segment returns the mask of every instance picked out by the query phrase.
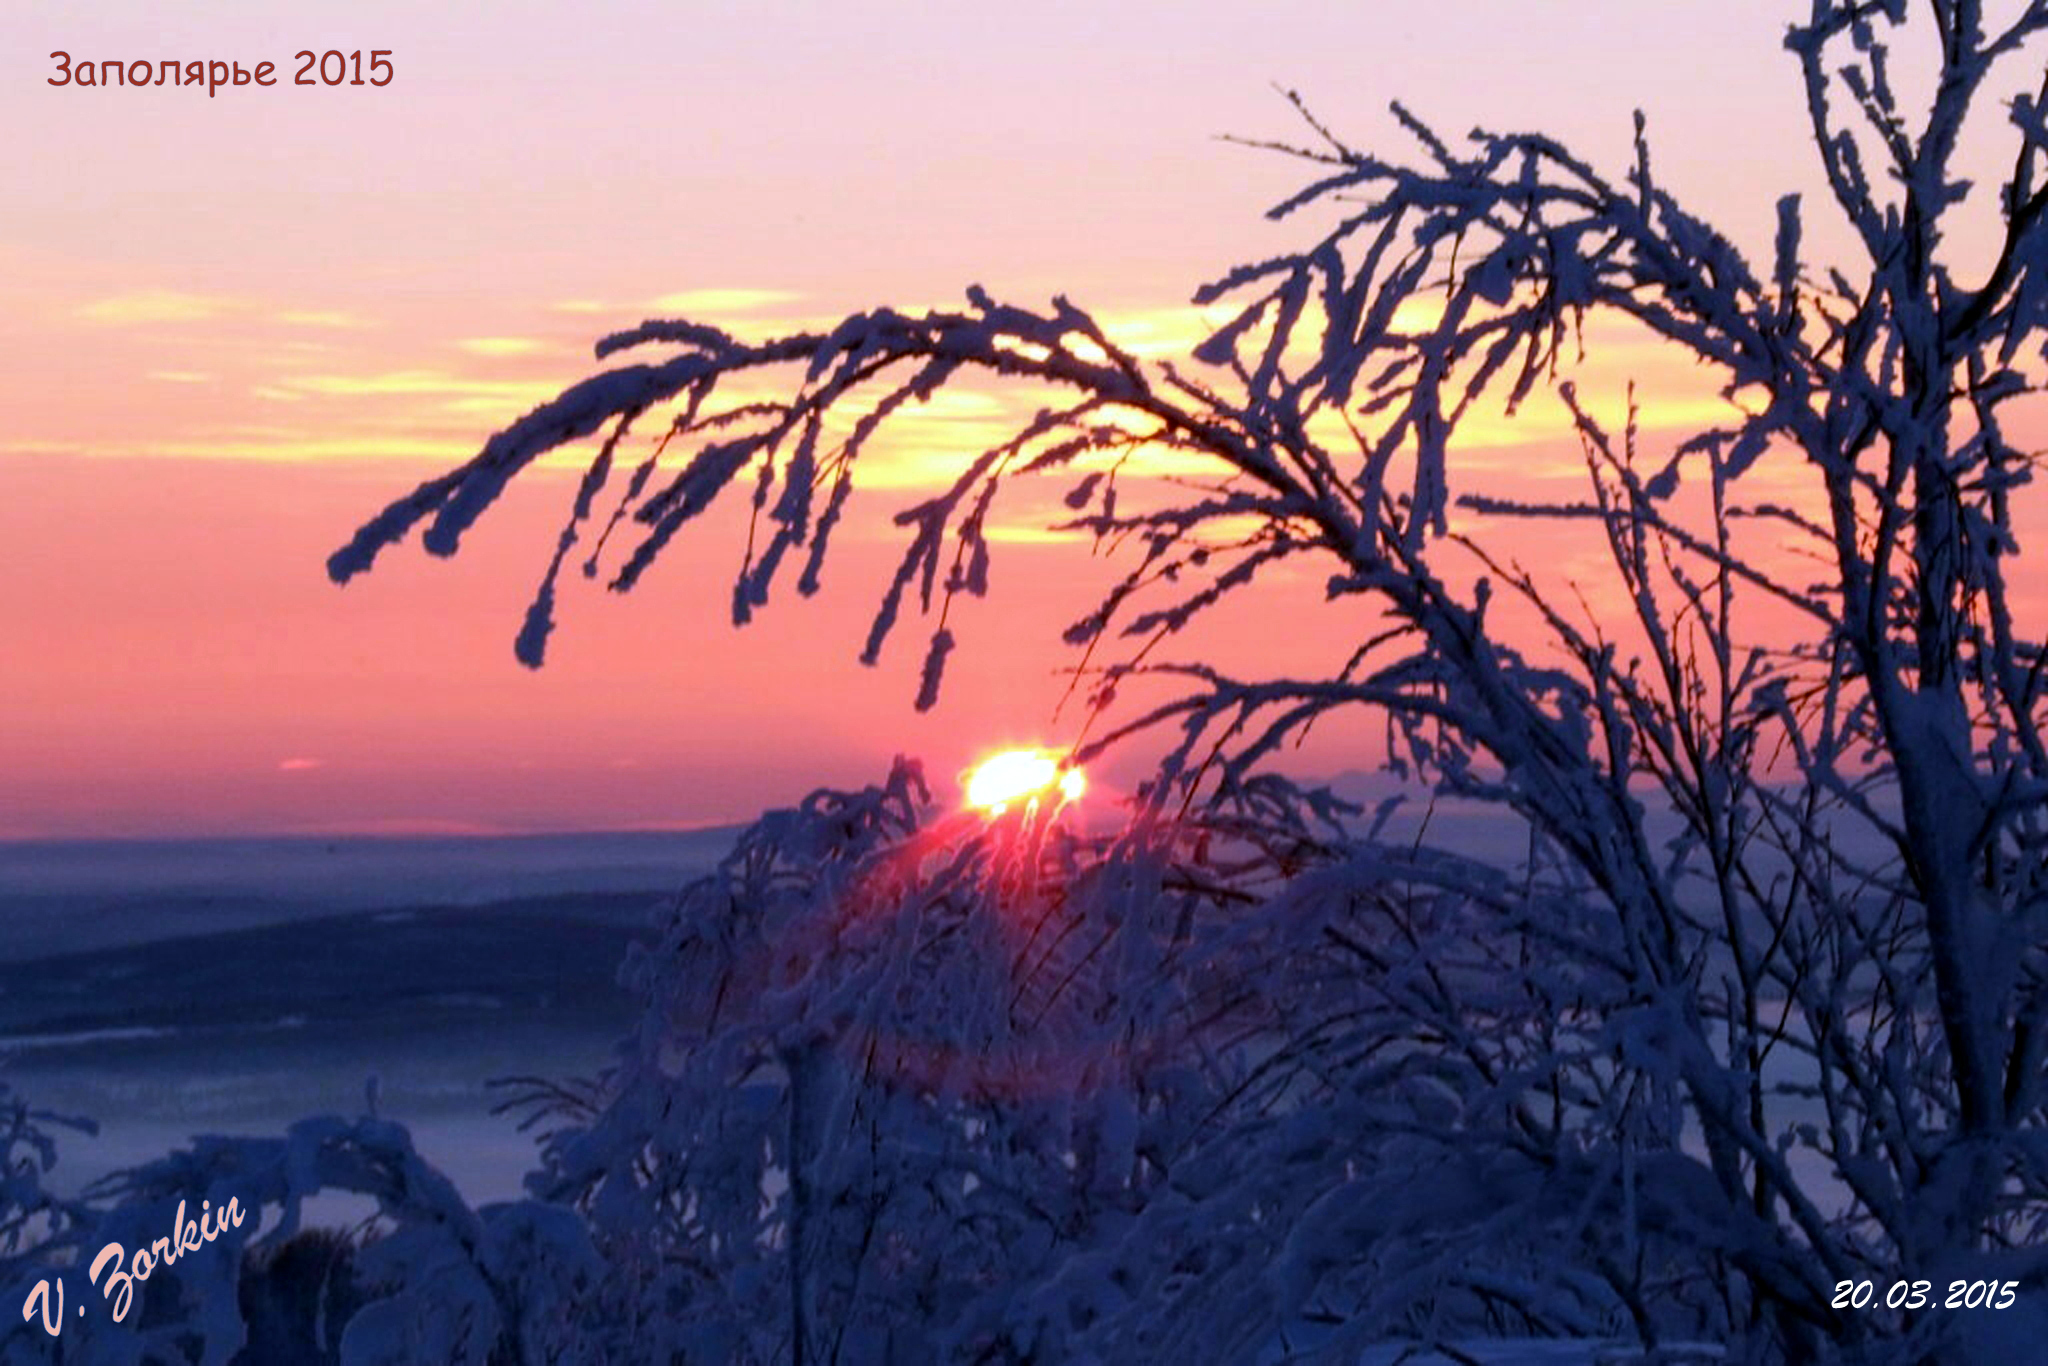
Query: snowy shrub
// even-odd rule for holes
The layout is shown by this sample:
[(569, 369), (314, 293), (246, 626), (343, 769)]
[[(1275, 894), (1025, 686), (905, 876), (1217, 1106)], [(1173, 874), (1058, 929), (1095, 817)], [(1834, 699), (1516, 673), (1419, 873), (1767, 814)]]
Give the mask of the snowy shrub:
[[(1252, 1084), (1240, 1058), (1278, 1019), (1255, 961), (1271, 940), (1239, 922), (1273, 872), (1259, 857), (1234, 867), (1188, 862), (1189, 827), (1142, 821), (1112, 837), (1087, 838), (1036, 807), (991, 820), (964, 813), (935, 818), (917, 768), (900, 762), (885, 785), (857, 793), (817, 792), (800, 808), (771, 814), (744, 836), (719, 871), (683, 892), (659, 942), (635, 953), (625, 971), (646, 1004), (643, 1024), (598, 1085), (574, 1090), (533, 1083), (525, 1099), (554, 1122), (534, 1193), (584, 1209), (617, 1285), (630, 1287), (629, 1336), (655, 1355), (739, 1362), (977, 1360), (999, 1350), (1043, 1360), (1046, 1329), (1020, 1327), (1019, 1290), (1043, 1283), (1051, 1297), (1078, 1252), (1119, 1237), (1166, 1184), (1178, 1155), (1233, 1106), (1231, 1089)], [(1085, 1292), (1104, 1304), (1120, 1293), (1107, 1281)]]
[(238, 1303), (245, 1325), (247, 1341), (230, 1366), (337, 1366), (342, 1330), (369, 1298), (357, 1275), (357, 1242), (345, 1231), (310, 1227), (289, 1238), (246, 1253), (237, 1288)]
[[(1710, 1265), (1674, 1209), (1694, 1175), (1675, 1157), (1679, 1108), (1657, 1097), (1663, 1064), (1616, 1041), (1629, 1005), (1626, 975), (1529, 952), (1532, 924), (1586, 917), (1578, 890), (1344, 827), (1336, 804), (1270, 777), (1247, 780), (1181, 817), (1143, 803), (1120, 831), (1090, 837), (1035, 809), (990, 818), (934, 807), (914, 766), (900, 763), (885, 785), (855, 793), (823, 791), (749, 829), (720, 869), (684, 890), (658, 941), (636, 950), (626, 967), (645, 1014), (608, 1073), (585, 1084), (526, 1079), (514, 1104), (546, 1131), (534, 1195), (584, 1211), (608, 1276), (579, 1309), (615, 1356), (742, 1362), (1255, 1360), (1275, 1348), (1338, 1362), (1389, 1338), (1444, 1343), (1482, 1333), (1695, 1336), (1727, 1327)], [(1626, 1263), (1636, 1304), (1595, 1269)]]
[[(325, 1117), (298, 1121), (282, 1139), (201, 1137), (191, 1147), (108, 1179), (90, 1192), (63, 1236), (42, 1242), (31, 1265), (15, 1270), (23, 1297), (35, 1277), (64, 1286), (61, 1314), (28, 1316), (0, 1337), (0, 1361), (228, 1366), (230, 1362), (338, 1361), (346, 1366), (497, 1365), (602, 1359), (579, 1349), (579, 1302), (603, 1273), (582, 1223), (566, 1211), (520, 1202), (471, 1211), (449, 1182), (415, 1152), (404, 1127), (384, 1120)], [(304, 1200), (320, 1193), (349, 1193), (374, 1199), (376, 1234), (358, 1248), (330, 1233), (309, 1238), (300, 1223)], [(172, 1258), (161, 1244), (181, 1223), (205, 1226), (213, 1234)], [(232, 1207), (242, 1216), (234, 1226), (211, 1217)]]
[(34, 1109), (4, 1082), (0, 1082), (0, 1205), (0, 1286), (7, 1286), (16, 1303), (29, 1304), (40, 1282), (41, 1296), (33, 1298), (35, 1321), (32, 1325), (26, 1312), (18, 1325), (0, 1316), (0, 1361), (36, 1360), (23, 1354), (31, 1328), (37, 1337), (43, 1336), (42, 1322), (54, 1319), (63, 1308), (56, 1300), (50, 1262), (76, 1241), (82, 1229), (89, 1228), (95, 1214), (84, 1202), (59, 1199), (43, 1188), (43, 1181), (57, 1160), (57, 1142), (50, 1126), (91, 1133), (98, 1127), (88, 1119), (58, 1115)]

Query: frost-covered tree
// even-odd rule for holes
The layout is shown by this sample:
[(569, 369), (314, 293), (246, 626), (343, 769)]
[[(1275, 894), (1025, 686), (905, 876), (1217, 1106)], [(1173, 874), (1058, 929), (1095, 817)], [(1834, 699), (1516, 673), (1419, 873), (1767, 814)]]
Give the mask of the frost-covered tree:
[[(2048, 93), (2009, 101), (2010, 177), (1972, 197), (1957, 170), (1960, 139), (2008, 70), (2039, 58), (2048, 2), (1990, 22), (1979, 0), (1819, 0), (1788, 36), (1848, 260), (1809, 261), (1800, 200), (1787, 196), (1764, 270), (1659, 184), (1639, 119), (1633, 163), (1610, 175), (1543, 135), (1478, 132), (1454, 144), (1397, 106), (1412, 152), (1394, 160), (1359, 151), (1307, 115), (1312, 182), (1273, 213), (1322, 219), (1303, 251), (1235, 269), (1197, 296), (1243, 306), (1184, 366), (1146, 364), (1065, 299), (1042, 312), (970, 292), (963, 312), (862, 312), (830, 330), (745, 342), (701, 321), (652, 320), (600, 342), (598, 357), (651, 354), (581, 381), (370, 522), (329, 564), (344, 581), (416, 527), (444, 555), (511, 480), (556, 446), (603, 434), (517, 646), (541, 661), (560, 573), (622, 460), (631, 464), (589, 566), (628, 528), (610, 582), (632, 588), (677, 532), (732, 485), (751, 486), (753, 530), (732, 603), (742, 624), (782, 578), (814, 592), (860, 464), (896, 411), (976, 375), (1044, 388), (1049, 405), (898, 518), (910, 541), (865, 647), (872, 662), (911, 599), (935, 618), (918, 705), (937, 699), (955, 599), (987, 589), (991, 507), (1019, 475), (1068, 473), (1073, 522), (1128, 557), (1096, 610), (1068, 631), (1106, 718), (1091, 749), (1165, 736), (1144, 830), (1242, 798), (1272, 751), (1333, 712), (1383, 717), (1393, 763), (1446, 797), (1488, 803), (1527, 831), (1526, 857), (1500, 869), (1366, 829), (1285, 849), (1253, 840), (1259, 871), (1288, 877), (1213, 908), (1274, 939), (1245, 957), (1233, 939), (1168, 924), (1102, 988), (1120, 1001), (1149, 980), (1175, 1002), (1184, 1090), (1152, 1084), (1120, 1057), (1113, 1088), (1143, 1121), (1113, 1182), (1080, 1177), (1084, 1141), (1026, 1142), (958, 1076), (909, 1080), (846, 1053), (904, 1003), (884, 989), (943, 924), (947, 950), (1000, 933), (958, 909), (1003, 903), (998, 862), (971, 854), (853, 899), (910, 938), (783, 980), (778, 964), (850, 890), (798, 843), (693, 897), (649, 978), (649, 1028), (549, 1152), (557, 1194), (584, 1200), (613, 1256), (635, 1236), (650, 1311), (748, 1318), (787, 1305), (760, 1356), (831, 1357), (826, 1323), (880, 1336), (950, 1305), (941, 1345), (986, 1359), (1249, 1359), (1276, 1341), (1336, 1360), (1365, 1340), (1501, 1332), (1716, 1340), (1747, 1362), (1995, 1360), (2001, 1333), (2040, 1332), (2048, 1185), (2048, 930), (2042, 644), (2020, 589), (2033, 461), (2017, 434), (2048, 343)], [(1304, 564), (1358, 626), (1352, 654), (1325, 677), (1246, 676), (1165, 655), (1184, 626), (1285, 562)], [(1624, 318), (1712, 372), (1728, 402), (1726, 423), (1665, 444), (1612, 420), (1572, 382), (1585, 323)], [(1583, 493), (1566, 503), (1512, 502), (1464, 486), (1459, 434), (1478, 404), (1520, 405), (1541, 389), (1562, 399), (1586, 458)], [(1512, 523), (1598, 538), (1610, 573), (1581, 586), (1512, 557)], [(1270, 1008), (1233, 1035), (1198, 1026), (1203, 972), (1270, 992)], [(1014, 1017), (963, 995), (946, 1046), (1030, 1049)], [(1119, 854), (1098, 849), (1057, 874), (1082, 899), (1102, 896)], [(1944, 1309), (1951, 1282), (2017, 1284), (2014, 1309)], [(1954, 266), (1947, 243), (1974, 214), (1997, 242), (1983, 269)], [(1149, 456), (1205, 459), (1213, 480), (1147, 481)], [(868, 1168), (811, 1165), (872, 1131)], [(922, 837), (870, 821), (868, 859)], [(999, 1210), (1010, 1180), (1022, 1205), (1080, 1198), (1068, 1215)], [(863, 1228), (879, 1239), (850, 1260), (813, 1251)], [(747, 1009), (703, 999), (670, 988), (723, 983)], [(1169, 968), (1158, 946), (1204, 947)]]
[[(200, 1136), (190, 1147), (104, 1179), (65, 1209), (65, 1221), (25, 1254), (0, 1263), (20, 1319), (0, 1320), (0, 1362), (215, 1366), (337, 1361), (347, 1366), (500, 1366), (504, 1363), (606, 1359), (589, 1348), (603, 1333), (581, 1322), (580, 1305), (595, 1303), (605, 1270), (581, 1221), (564, 1209), (526, 1200), (471, 1210), (448, 1179), (417, 1154), (403, 1126), (370, 1115), (353, 1121), (323, 1115), (299, 1120), (278, 1138)], [(305, 1200), (324, 1192), (368, 1197), (376, 1209), (369, 1223), (347, 1234), (301, 1228)], [(192, 1240), (180, 1249), (169, 1236), (189, 1228)], [(233, 1200), (238, 1219), (214, 1223)]]
[(934, 818), (918, 769), (901, 762), (885, 785), (857, 793), (824, 792), (751, 828), (718, 872), (686, 890), (655, 943), (633, 954), (626, 977), (646, 1001), (642, 1027), (594, 1089), (533, 1080), (514, 1104), (553, 1124), (533, 1192), (583, 1209), (628, 1296), (608, 1314), (648, 1358), (758, 1362), (1068, 1359), (1069, 1339), (1120, 1293), (1074, 1270), (1187, 1174), (1169, 1156), (1197, 1147), (1203, 1129), (1274, 1098), (1235, 1054), (1245, 1036), (1284, 1037), (1283, 974), (1292, 969), (1292, 924), (1242, 913), (1273, 893), (1273, 857), (1244, 857), (1255, 834), (1302, 854), (1315, 848), (1314, 813), (1279, 784), (1256, 784), (1225, 814), (1085, 838), (1039, 813)]

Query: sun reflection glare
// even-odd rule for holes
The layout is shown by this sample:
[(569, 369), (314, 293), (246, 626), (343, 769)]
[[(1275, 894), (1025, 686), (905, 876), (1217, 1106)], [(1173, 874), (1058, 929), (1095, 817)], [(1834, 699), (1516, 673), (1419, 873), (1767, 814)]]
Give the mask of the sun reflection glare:
[(972, 770), (966, 781), (966, 802), (992, 816), (1001, 815), (1012, 803), (1040, 801), (1047, 793), (1057, 790), (1061, 803), (1077, 800), (1086, 789), (1086, 780), (1080, 769), (1064, 766), (1058, 756), (1042, 749), (1026, 748), (1006, 751), (990, 757)]

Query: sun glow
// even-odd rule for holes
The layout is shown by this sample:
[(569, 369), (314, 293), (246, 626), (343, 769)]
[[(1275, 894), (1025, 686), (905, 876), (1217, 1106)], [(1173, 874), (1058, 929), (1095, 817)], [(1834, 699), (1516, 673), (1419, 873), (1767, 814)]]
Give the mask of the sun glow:
[(1054, 753), (1033, 747), (1000, 752), (975, 767), (966, 779), (966, 802), (992, 816), (1000, 815), (1014, 802), (1038, 803), (1050, 792), (1057, 791), (1060, 804), (1078, 799), (1086, 789), (1086, 779), (1078, 768), (1069, 767)]

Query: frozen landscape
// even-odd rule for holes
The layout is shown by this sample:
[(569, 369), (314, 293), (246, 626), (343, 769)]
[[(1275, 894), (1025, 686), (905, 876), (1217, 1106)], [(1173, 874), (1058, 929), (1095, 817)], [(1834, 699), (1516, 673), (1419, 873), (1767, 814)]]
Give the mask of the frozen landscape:
[[(728, 136), (778, 117), (767, 98), (715, 129), (703, 91), (663, 69), (653, 113), (603, 112), (644, 153), (635, 187), (698, 195), (606, 211), (612, 154), (525, 134), (506, 199), (578, 219), (563, 257), (593, 267), (643, 226), (684, 224), (704, 288), (551, 283), (490, 195), (450, 194), (463, 245), (394, 273), (332, 270), (350, 305), (311, 309), (295, 248), (273, 288), (52, 299), (21, 359), (119, 351), (247, 455), (329, 457), (336, 482), (215, 480), (210, 497), (60, 451), (94, 555), (0, 500), (0, 544), (41, 545), (22, 606), (45, 662), (13, 735), (37, 794), (0, 793), (7, 831), (530, 829), (763, 814), (740, 831), (530, 838), (11, 844), (0, 856), (0, 1288), (5, 1366), (493, 1366), (544, 1361), (793, 1366), (1293, 1366), (2034, 1366), (2048, 1333), (2048, 640), (2041, 636), (2048, 352), (2048, 0), (1815, 0), (1778, 31), (1780, 103), (1719, 82), (1700, 144), (1641, 109), (1534, 133), (1627, 73), (1660, 101), (1703, 47), (1630, 9), (1660, 55), (1599, 47), (1600, 81), (1524, 102), (1501, 66), (1440, 109), (1395, 102), (1358, 143), (1294, 88), (1278, 91), (1289, 133), (1241, 139), (1291, 182), (1170, 323), (1123, 312), (1113, 283), (1151, 247), (1039, 272), (922, 273), (995, 237), (951, 217), (981, 168), (1019, 224), (1070, 199), (1017, 193), (1002, 158), (934, 154), (946, 207), (880, 227), (899, 195), (852, 142), (762, 140), (708, 178)], [(379, 280), (435, 296), (466, 256), (579, 336), (448, 312), (408, 338)], [(869, 81), (812, 124), (924, 141), (956, 130), (915, 82)], [(1000, 83), (1039, 54), (985, 40), (973, 65), (978, 115), (1051, 115), (1067, 101)], [(1471, 31), (1432, 11), (1428, 43), (1472, 70), (1513, 6)], [(1093, 117), (1107, 168), (1149, 198), (1165, 162), (1113, 150), (1127, 117)], [(320, 546), (234, 534), (349, 500)], [(920, 274), (866, 273), (848, 222), (871, 218)], [(743, 212), (743, 174), (801, 164), (810, 174)], [(625, 625), (620, 596), (659, 581), (688, 591)], [(78, 61), (86, 98), (152, 64)], [(1366, 63), (1397, 28), (1373, 13), (1345, 52)], [(817, 64), (776, 31), (773, 65), (823, 79)], [(234, 550), (240, 592), (188, 576)], [(606, 54), (607, 90), (650, 48), (648, 40)], [(966, 690), (996, 708), (967, 723), (939, 707)], [(252, 363), (197, 370), (233, 334)], [(97, 573), (96, 606), (44, 606)], [(1566, 42), (1511, 68), (1550, 78)]]
[[(270, 1138), (311, 1114), (361, 1115), (372, 1091), (377, 1114), (406, 1125), (416, 1149), (474, 1206), (515, 1199), (537, 1158), (534, 1139), (492, 1108), (505, 1097), (484, 1082), (513, 1074), (563, 1078), (594, 1073), (634, 1023), (633, 1004), (616, 980), (628, 943), (647, 940), (654, 913), (731, 848), (734, 829), (692, 832), (502, 837), (357, 837), (20, 843), (0, 845), (0, 922), (10, 929), (0, 964), (0, 1075), (36, 1107), (97, 1120), (97, 1135), (58, 1130), (60, 1159), (44, 1186), (73, 1196), (107, 1173), (156, 1160), (204, 1134)], [(1481, 1338), (1450, 1343), (1451, 1355), (1394, 1347), (1363, 1349), (1358, 1366), (1598, 1366), (1610, 1349), (1595, 1343)], [(303, 1202), (308, 1225), (347, 1228), (375, 1212), (371, 1198), (328, 1193)], [(1437, 833), (1502, 856), (1499, 825), (1472, 811), (1436, 815)], [(1298, 1323), (1258, 1358), (1277, 1363), (1316, 1346), (1323, 1333)], [(1705, 1349), (1672, 1362), (1717, 1362), (1719, 1352)]]
[(733, 836), (726, 830), (672, 834), (398, 838), (370, 837), (0, 844), (0, 1074), (36, 1106), (98, 1120), (98, 1137), (64, 1133), (51, 1186), (70, 1193), (112, 1169), (162, 1155), (201, 1132), (268, 1134), (307, 1114), (360, 1114), (373, 1078), (381, 1114), (407, 1124), (421, 1148), (475, 1203), (513, 1197), (533, 1158), (533, 1141), (491, 1110), (487, 1078), (519, 1074), (582, 1076), (597, 1070), (634, 1015), (615, 978), (628, 941), (645, 933), (654, 906), (718, 858)]

